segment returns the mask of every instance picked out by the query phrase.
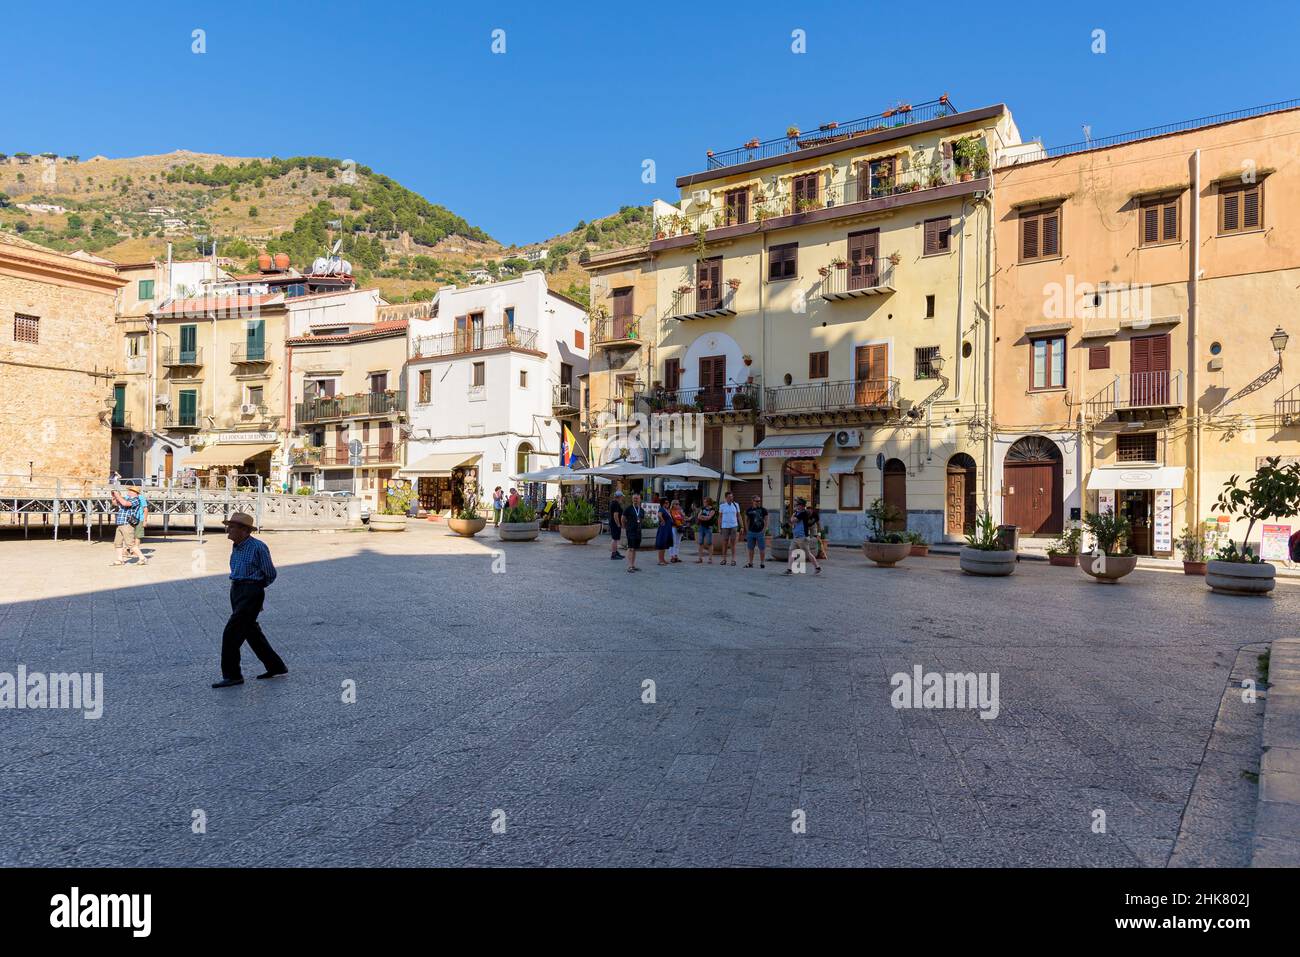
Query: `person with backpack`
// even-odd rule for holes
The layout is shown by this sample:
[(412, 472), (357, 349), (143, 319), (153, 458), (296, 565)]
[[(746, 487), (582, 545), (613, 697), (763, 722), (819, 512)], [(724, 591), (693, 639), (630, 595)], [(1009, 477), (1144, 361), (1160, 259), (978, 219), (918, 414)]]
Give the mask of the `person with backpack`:
[(792, 517), (793, 539), (790, 548), (785, 575), (792, 575), (795, 556), (801, 552), (814, 566), (816, 575), (821, 573), (821, 567), (816, 558), (820, 543), (818, 537), (819, 518), (816, 510), (808, 506), (806, 499), (799, 498), (795, 499), (795, 510)]
[(138, 565), (148, 565), (148, 560), (139, 547), (139, 541), (143, 536), (148, 512), (147, 501), (141, 493), (131, 488), (113, 487), (111, 494), (116, 507), (114, 515), (115, 523), (115, 535), (114, 542), (117, 556), (110, 566), (120, 566), (125, 564), (128, 557), (135, 555)]

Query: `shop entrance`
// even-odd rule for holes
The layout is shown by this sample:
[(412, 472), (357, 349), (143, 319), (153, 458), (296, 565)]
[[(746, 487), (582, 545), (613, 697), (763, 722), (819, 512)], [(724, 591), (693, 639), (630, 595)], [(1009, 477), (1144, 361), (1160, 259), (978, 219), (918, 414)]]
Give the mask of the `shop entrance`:
[(786, 461), (783, 470), (783, 504), (782, 521), (790, 521), (794, 511), (794, 502), (796, 498), (805, 498), (811, 507), (819, 509), (819, 493), (820, 483), (817, 462), (812, 459), (791, 459)]
[(1128, 489), (1120, 492), (1120, 514), (1129, 521), (1131, 528), (1129, 536), (1129, 546), (1136, 555), (1153, 555), (1154, 491), (1147, 489)]

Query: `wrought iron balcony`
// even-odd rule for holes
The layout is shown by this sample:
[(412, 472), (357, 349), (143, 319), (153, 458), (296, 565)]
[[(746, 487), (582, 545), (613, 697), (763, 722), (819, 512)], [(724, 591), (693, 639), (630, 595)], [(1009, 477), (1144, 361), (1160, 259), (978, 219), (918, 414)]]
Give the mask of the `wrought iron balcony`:
[(553, 398), (552, 405), (553, 411), (557, 413), (577, 411), (580, 393), (579, 386), (571, 384), (555, 384), (553, 388)]
[(133, 419), (129, 411), (121, 407), (114, 407), (111, 414), (111, 428), (117, 430), (134, 430)]
[(820, 278), (820, 297), (829, 301), (844, 300), (867, 296), (884, 295), (894, 292), (895, 265), (887, 259), (876, 258), (823, 267), (826, 273)]
[(717, 289), (710, 284), (689, 285), (678, 288), (668, 310), (668, 318), (684, 321), (706, 318), (728, 317), (736, 315), (735, 300), (737, 288), (724, 280)]
[(296, 423), (306, 424), (357, 417), (381, 416), (405, 412), (407, 393), (403, 390), (389, 390), (382, 392), (359, 393), (339, 396), (318, 396), (295, 404), (294, 419)]
[(1113, 381), (1087, 402), (1087, 414), (1102, 419), (1113, 414), (1123, 418), (1136, 418), (1138, 413), (1149, 412), (1167, 415), (1184, 407), (1185, 403), (1182, 370), (1166, 370), (1162, 371), (1125, 373), (1115, 376)]
[(159, 416), (163, 419), (165, 428), (174, 430), (191, 429), (197, 429), (201, 427), (203, 418), (201, 412), (197, 409), (185, 413), (174, 405), (166, 409), (165, 416)]
[[(290, 461), (293, 466), (347, 467), (354, 464), (354, 459), (348, 448), (335, 446), (321, 446), (295, 449), (290, 451)], [(401, 462), (403, 443), (399, 441), (364, 445), (355, 460), (356, 465), (374, 465), (397, 464)]]
[(201, 346), (189, 349), (184, 349), (168, 346), (163, 348), (161, 355), (161, 362), (164, 367), (197, 367), (203, 365), (202, 350)]
[(1274, 401), (1275, 412), (1284, 427), (1300, 423), (1300, 385), (1297, 385)]
[(236, 364), (255, 363), (268, 363), (273, 361), (272, 353), (263, 345), (250, 345), (243, 343), (236, 343), (231, 345), (231, 362)]
[(767, 388), (763, 413), (768, 416), (805, 413), (827, 413), (866, 410), (886, 410), (898, 407), (899, 380), (894, 377), (870, 379), (828, 381)]
[(503, 348), (537, 351), (537, 330), (518, 326), (495, 325), (456, 331), (417, 338), (414, 349), (416, 357), (437, 357), (470, 353)]
[(619, 316), (611, 317), (603, 316), (595, 319), (593, 323), (593, 343), (598, 346), (622, 346), (639, 347), (641, 343), (641, 331), (640, 326), (641, 316)]
[(723, 386), (670, 390), (662, 389), (640, 396), (640, 410), (652, 413), (702, 413), (706, 415), (728, 413), (753, 413), (759, 409), (762, 392), (759, 383), (742, 383)]

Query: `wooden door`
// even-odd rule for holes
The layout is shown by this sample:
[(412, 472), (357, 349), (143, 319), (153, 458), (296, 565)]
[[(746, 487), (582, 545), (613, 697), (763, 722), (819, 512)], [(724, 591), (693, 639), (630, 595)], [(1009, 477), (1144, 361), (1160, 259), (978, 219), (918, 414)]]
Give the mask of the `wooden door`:
[(340, 465), (346, 465), (348, 462), (348, 442), (349, 436), (347, 424), (339, 424), (335, 429), (335, 435), (336, 439), (335, 448), (335, 460), (333, 464)]
[(699, 370), (700, 397), (703, 402), (704, 411), (714, 412), (723, 408), (725, 404), (726, 356), (700, 357)]
[(1149, 407), (1169, 404), (1170, 336), (1166, 334), (1132, 339), (1130, 343), (1131, 352), (1130, 405), (1138, 407)]
[(181, 363), (192, 364), (196, 362), (197, 356), (197, 325), (187, 324), (180, 327), (180, 354), (178, 358)]
[(168, 447), (164, 453), (164, 472), (165, 478), (169, 480), (173, 477), (174, 463), (174, 456), (172, 448)]
[(968, 534), (974, 530), (976, 514), (975, 472), (973, 466), (966, 466), (959, 464), (949, 464), (947, 474), (947, 533), (953, 535)]
[(246, 330), (247, 353), (246, 358), (250, 361), (262, 361), (265, 356), (265, 340), (264, 336), (265, 320), (249, 320)]
[(456, 316), (454, 322), (455, 351), (460, 352), (466, 352), (471, 350), (471, 339), (469, 333), (469, 316)]
[(701, 462), (706, 467), (722, 471), (723, 444), (722, 426), (709, 426), (704, 429), (704, 447)]
[(848, 263), (848, 286), (849, 290), (869, 288), (876, 285), (878, 272), (877, 261), (879, 238), (879, 229), (848, 234)]
[(706, 260), (700, 261), (697, 266), (697, 309), (701, 311), (715, 309), (720, 306), (722, 297), (721, 289), (722, 283), (722, 260), (720, 256)]
[(1023, 534), (1030, 535), (1060, 533), (1062, 529), (1060, 495), (1060, 463), (1009, 463), (1005, 467), (1004, 483), (1006, 487), (1004, 503), (1004, 523), (1019, 526)]
[(876, 406), (885, 403), (888, 391), (888, 344), (875, 344), (871, 345), (858, 346), (855, 351), (855, 404), (859, 406)]
[(613, 301), (612, 338), (616, 340), (628, 338), (628, 333), (632, 323), (633, 315), (634, 291), (633, 287), (625, 287), (613, 290)]
[(885, 524), (885, 531), (904, 531), (907, 527), (906, 467), (902, 461), (897, 459), (890, 459), (885, 464), (883, 480), (883, 497), (886, 504), (891, 505), (899, 510), (899, 517)]
[(394, 454), (393, 424), (390, 422), (381, 422), (379, 429), (379, 461), (394, 461)]

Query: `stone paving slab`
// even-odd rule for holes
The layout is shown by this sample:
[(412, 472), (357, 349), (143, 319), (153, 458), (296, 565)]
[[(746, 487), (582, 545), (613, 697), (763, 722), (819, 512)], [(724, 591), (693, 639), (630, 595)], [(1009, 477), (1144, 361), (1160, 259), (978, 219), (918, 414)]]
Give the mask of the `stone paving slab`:
[(1300, 867), (1300, 638), (1286, 637), (1272, 642), (1269, 664), (1269, 683), (1265, 696), (1267, 702), (1263, 725), (1263, 752), (1261, 760), (1259, 798), (1252, 865), (1258, 867)]
[[(1300, 590), (1281, 582), (1271, 599), (1246, 601), (1211, 595), (1198, 580), (1143, 570), (1108, 588), (1073, 570), (1026, 562), (1010, 580), (970, 579), (950, 557), (914, 558), (891, 570), (870, 567), (860, 554), (835, 549), (821, 577), (684, 564), (628, 576), (600, 542), (577, 548), (548, 535), (533, 544), (460, 539), (421, 522), (404, 533), (267, 533), (281, 576), (269, 592), (263, 627), (292, 670), (288, 678), (214, 692), (220, 632), (228, 612), (224, 540), (149, 542), (150, 566), (109, 569), (110, 547), (79, 542), (0, 541), (0, 669), (102, 671), (105, 713), (95, 721), (69, 711), (2, 710), (0, 864), (217, 865), (1163, 866), (1182, 828), (1242, 640), (1269, 642), (1297, 617)], [(998, 673), (1000, 713), (991, 721), (972, 710), (895, 710), (889, 676), (917, 665), (928, 671)], [(1228, 727), (1221, 747), (1230, 751), (1248, 740)], [(192, 832), (194, 811), (206, 814), (206, 834)], [(1097, 809), (1106, 811), (1106, 833), (1091, 829)], [(356, 703), (343, 702), (344, 682), (355, 682)]]

